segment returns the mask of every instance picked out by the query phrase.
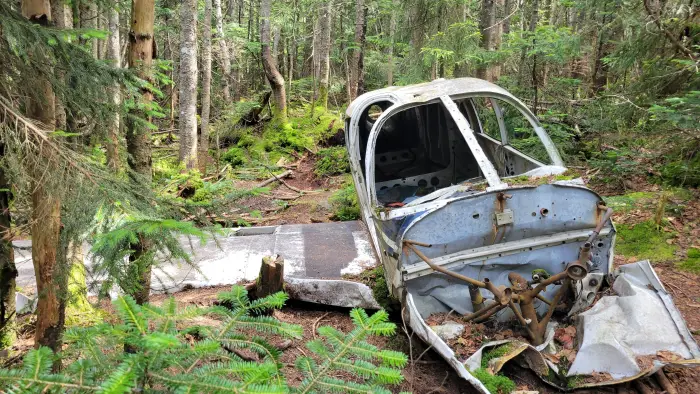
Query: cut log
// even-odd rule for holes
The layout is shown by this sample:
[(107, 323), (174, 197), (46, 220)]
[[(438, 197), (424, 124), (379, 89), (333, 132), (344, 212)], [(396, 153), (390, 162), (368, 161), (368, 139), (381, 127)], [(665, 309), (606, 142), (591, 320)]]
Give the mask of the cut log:
[(274, 255), (272, 256), (267, 256), (263, 258), (259, 276), (256, 282), (255, 291), (256, 298), (262, 298), (283, 290), (284, 280), (284, 259), (279, 255)]

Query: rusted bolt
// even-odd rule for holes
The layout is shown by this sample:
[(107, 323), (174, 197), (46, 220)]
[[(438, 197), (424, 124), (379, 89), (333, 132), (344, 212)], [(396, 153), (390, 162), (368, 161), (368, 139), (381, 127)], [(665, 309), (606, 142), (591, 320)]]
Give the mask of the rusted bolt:
[(540, 214), (543, 216), (547, 216), (549, 212), (550, 211), (546, 208), (543, 208), (540, 210)]
[(589, 282), (589, 286), (594, 287), (598, 285), (598, 280), (594, 278), (591, 278)]

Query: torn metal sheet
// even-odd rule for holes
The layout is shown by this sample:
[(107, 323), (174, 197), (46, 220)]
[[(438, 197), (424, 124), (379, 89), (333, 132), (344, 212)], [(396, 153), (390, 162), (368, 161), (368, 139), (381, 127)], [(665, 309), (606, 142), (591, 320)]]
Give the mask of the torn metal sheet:
[[(505, 90), (489, 82), (469, 77), (379, 90), (359, 96), (346, 110), (346, 140), (352, 173), (364, 221), (368, 224), (371, 241), (382, 263), (390, 293), (405, 304), (405, 319), (419, 336), (436, 349), (464, 379), (486, 394), (486, 388), (468, 372), (480, 365), (480, 352), (458, 359), (449, 344), (472, 332), (458, 327), (462, 319), (478, 323), (491, 322), (493, 327), (515, 327), (530, 343), (505, 340), (513, 346), (498, 361), (520, 360), (547, 380), (548, 371), (559, 377), (550, 383), (562, 387), (604, 384), (632, 378), (646, 369), (633, 367), (637, 356), (653, 350), (677, 355), (675, 362), (691, 364), (697, 347), (671, 300), (647, 264), (638, 264), (616, 273), (618, 297), (596, 301), (605, 281), (612, 277), (616, 231), (611, 218), (613, 211), (576, 176), (570, 176), (554, 144), (529, 108)], [(566, 362), (576, 361), (570, 369), (550, 360), (559, 345), (552, 341), (554, 326), (567, 320), (567, 315), (579, 318), (580, 354), (574, 360), (572, 325), (562, 324), (566, 347)], [(429, 327), (425, 320), (434, 315), (455, 316), (444, 325)], [(606, 345), (618, 352), (619, 366), (604, 359)], [(657, 319), (657, 330), (636, 328), (647, 318)], [(561, 386), (576, 371), (590, 375)], [(644, 350), (635, 339), (647, 335), (651, 344)], [(676, 336), (662, 339), (661, 334), (675, 328)], [(607, 321), (617, 321), (617, 330), (606, 330)], [(634, 288), (644, 282), (655, 290)], [(614, 347), (613, 341), (630, 341)]]
[(647, 260), (638, 263), (621, 266), (615, 279), (613, 289), (617, 295), (603, 297), (589, 310), (578, 315), (578, 332), (582, 333), (577, 357), (569, 370), (568, 376), (590, 374), (594, 372), (607, 372), (615, 379), (632, 377), (646, 371), (639, 359), (648, 356), (652, 357), (656, 368), (664, 364), (663, 360), (657, 360), (658, 352), (669, 352), (678, 356), (677, 363), (700, 358), (700, 349), (687, 328), (677, 309), (673, 303), (665, 304), (662, 298), (668, 294), (655, 277), (651, 280), (646, 274), (654, 272)]
[[(341, 280), (344, 275), (355, 275), (376, 266), (377, 262), (366, 227), (359, 221), (305, 225), (288, 225), (234, 229), (226, 235), (211, 239), (204, 244), (192, 243), (192, 260), (197, 269), (182, 262), (171, 264), (161, 264), (153, 270), (152, 293), (172, 293), (187, 287), (203, 287), (233, 284), (257, 279), (264, 256), (279, 254), (285, 259), (285, 280), (301, 287), (301, 283), (322, 279), (333, 279), (319, 286), (319, 295), (313, 295), (308, 289), (298, 294), (305, 294), (304, 300), (348, 307), (379, 308), (371, 296), (371, 290), (361, 283)], [(31, 252), (31, 241), (16, 241), (15, 245), (16, 261), (19, 273), (17, 284), (27, 292), (34, 293), (36, 287)], [(84, 256), (90, 293), (94, 294), (104, 278), (94, 274), (94, 264), (87, 252)], [(190, 248), (189, 240), (183, 238), (182, 243), (185, 250)], [(333, 297), (322, 294), (330, 290), (334, 291)], [(89, 250), (87, 243), (82, 249)]]

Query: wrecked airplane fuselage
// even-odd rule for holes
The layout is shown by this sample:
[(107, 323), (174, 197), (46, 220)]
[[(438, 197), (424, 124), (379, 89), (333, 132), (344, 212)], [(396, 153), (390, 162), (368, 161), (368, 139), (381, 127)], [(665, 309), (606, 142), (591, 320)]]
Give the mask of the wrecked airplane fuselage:
[[(486, 368), (494, 374), (506, 360), (520, 357), (543, 379), (562, 388), (613, 383), (649, 374), (670, 361), (679, 364), (693, 364), (700, 351), (648, 262), (613, 273), (614, 228), (609, 210), (599, 195), (583, 186), (581, 179), (571, 179), (552, 140), (525, 105), (502, 88), (483, 80), (464, 78), (374, 91), (358, 97), (347, 110), (346, 142), (363, 218), (368, 225), (375, 250), (384, 267), (390, 293), (402, 302), (405, 319), (420, 336), (431, 345), (467, 380), (483, 392), (489, 391), (468, 372), (480, 367), (483, 351), (509, 343), (505, 356), (493, 359)], [(471, 354), (455, 354), (455, 342), (444, 333), (444, 324), (451, 325), (458, 336), (471, 325), (488, 321), (519, 332), (498, 342), (485, 342)], [(579, 357), (570, 351), (561, 356), (553, 339), (557, 327), (572, 326), (567, 332), (577, 338)], [(603, 282), (614, 283), (615, 296), (597, 297)], [(448, 316), (437, 326), (429, 326), (425, 321), (439, 313)], [(602, 315), (618, 330), (605, 330)], [(658, 324), (645, 324), (652, 315)], [(634, 330), (636, 337), (625, 333)]]

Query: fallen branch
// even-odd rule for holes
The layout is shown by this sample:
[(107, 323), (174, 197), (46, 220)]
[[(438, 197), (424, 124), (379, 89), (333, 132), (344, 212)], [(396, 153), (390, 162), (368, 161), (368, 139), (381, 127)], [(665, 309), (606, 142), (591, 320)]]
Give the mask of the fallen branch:
[(315, 340), (316, 338), (316, 328), (317, 324), (327, 316), (331, 313), (329, 312), (327, 312), (321, 316), (317, 319), (315, 320), (312, 326), (312, 333)]
[(269, 178), (262, 182), (257, 185), (256, 184), (256, 188), (260, 188), (264, 187), (273, 182), (277, 181), (281, 181), (281, 178), (283, 178), (291, 176), (293, 172), (290, 170), (288, 170), (278, 175), (274, 175), (270, 178)]

